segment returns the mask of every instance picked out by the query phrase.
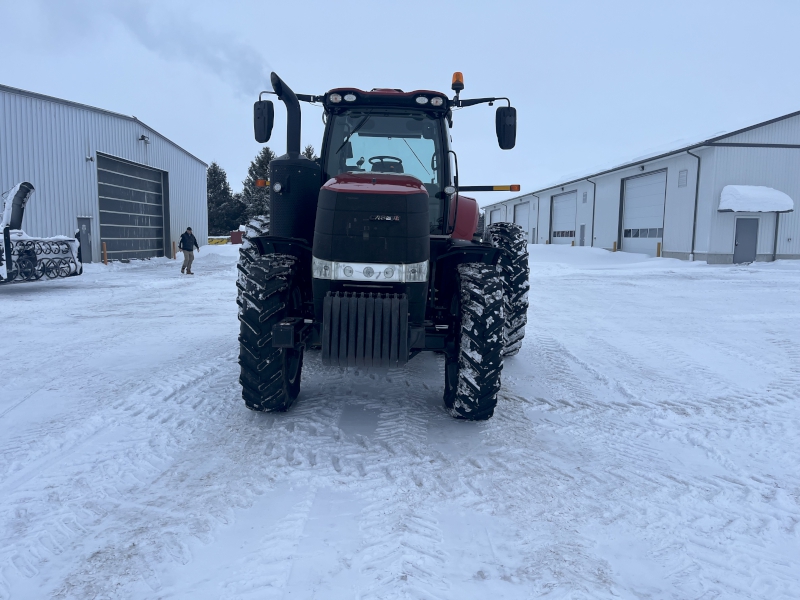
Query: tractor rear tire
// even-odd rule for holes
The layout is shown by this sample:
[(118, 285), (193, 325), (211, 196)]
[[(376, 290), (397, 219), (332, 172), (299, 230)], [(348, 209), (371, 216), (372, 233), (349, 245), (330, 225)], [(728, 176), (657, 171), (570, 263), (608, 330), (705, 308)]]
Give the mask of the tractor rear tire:
[(454, 296), (451, 309), (455, 319), (454, 325), (455, 333), (454, 348), (446, 355), (444, 403), (453, 417), (475, 421), (488, 419), (493, 415), (501, 382), (503, 338), (503, 283), (497, 267), (478, 263), (458, 265), (458, 292)]
[(520, 351), (525, 333), (529, 305), (528, 292), (530, 288), (527, 241), (525, 233), (520, 226), (512, 223), (495, 223), (488, 228), (488, 236), (493, 246), (505, 250), (499, 262), (502, 269), (505, 319), (503, 356), (514, 356)]
[(263, 412), (287, 411), (299, 394), (303, 360), (303, 349), (272, 348), (272, 327), (286, 317), (300, 316), (302, 311), (302, 294), (296, 283), (296, 258), (286, 255), (269, 255), (254, 259), (245, 270), (239, 269), (240, 307), (239, 311), (240, 329), (239, 337), (242, 395), (248, 409)]

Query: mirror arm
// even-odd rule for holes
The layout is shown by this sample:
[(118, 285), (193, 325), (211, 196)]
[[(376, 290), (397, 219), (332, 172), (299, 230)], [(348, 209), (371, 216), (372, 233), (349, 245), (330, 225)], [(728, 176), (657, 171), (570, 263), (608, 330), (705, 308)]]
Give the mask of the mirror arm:
[(296, 94), (297, 100), (310, 103), (322, 102), (324, 99), (324, 95), (316, 95)]
[(491, 105), (496, 101), (501, 100), (505, 100), (508, 104), (509, 107), (511, 107), (510, 99), (505, 97), (497, 97), (495, 98), (479, 98), (473, 99), (459, 100), (455, 103), (453, 105), (457, 107), (466, 107), (484, 103), (488, 103)]
[(262, 95), (264, 94), (268, 94), (277, 95), (275, 92), (271, 91), (261, 91), (259, 95), (259, 102), (262, 101)]

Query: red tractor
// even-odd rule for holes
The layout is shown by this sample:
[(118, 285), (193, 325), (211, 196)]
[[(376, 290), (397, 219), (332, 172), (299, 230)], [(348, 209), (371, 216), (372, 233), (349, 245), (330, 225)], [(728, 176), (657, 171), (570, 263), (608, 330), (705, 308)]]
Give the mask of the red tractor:
[[(528, 260), (526, 236), (519, 226), (504, 222), (490, 226), (485, 235), (476, 231), (479, 217), (478, 203), (460, 192), (497, 190), (518, 191), (520, 186), (459, 186), (458, 160), (449, 143), (454, 109), (502, 100), (509, 104), (496, 109), (496, 133), (501, 150), (515, 147), (517, 113), (506, 98), (460, 99), (464, 81), (460, 73), (454, 74), (452, 100), (441, 92), (338, 88), (320, 96), (296, 94), (273, 72), (273, 92), (287, 108), (287, 153), (270, 163), (270, 235), (253, 237), (242, 251), (238, 267), (241, 384), (246, 407), (258, 411), (286, 411), (298, 396), (305, 349), (320, 349), (322, 364), (344, 368), (399, 367), (424, 350), (445, 354), (444, 403), (454, 417), (472, 420), (489, 419), (496, 405), (504, 356), (516, 355), (521, 345), (527, 315)], [(300, 154), (301, 101), (322, 104), (326, 126), (320, 159), (311, 161)], [(259, 99), (254, 106), (255, 139), (262, 144), (270, 139), (274, 114), (273, 103)]]

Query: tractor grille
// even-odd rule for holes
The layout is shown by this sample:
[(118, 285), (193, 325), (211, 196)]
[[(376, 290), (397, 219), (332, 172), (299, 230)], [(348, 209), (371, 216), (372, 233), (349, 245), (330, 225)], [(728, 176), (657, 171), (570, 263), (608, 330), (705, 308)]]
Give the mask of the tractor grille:
[(408, 359), (408, 299), (406, 294), (387, 294), (327, 292), (323, 304), (322, 347), (322, 361), (324, 365), (344, 367), (394, 367), (404, 365)]

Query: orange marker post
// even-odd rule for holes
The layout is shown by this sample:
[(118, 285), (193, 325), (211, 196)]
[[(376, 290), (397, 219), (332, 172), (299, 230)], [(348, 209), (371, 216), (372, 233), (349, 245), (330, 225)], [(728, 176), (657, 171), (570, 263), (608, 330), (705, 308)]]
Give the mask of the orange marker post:
[(102, 245), (103, 261), (105, 265), (108, 265), (107, 248), (106, 242), (103, 242)]

